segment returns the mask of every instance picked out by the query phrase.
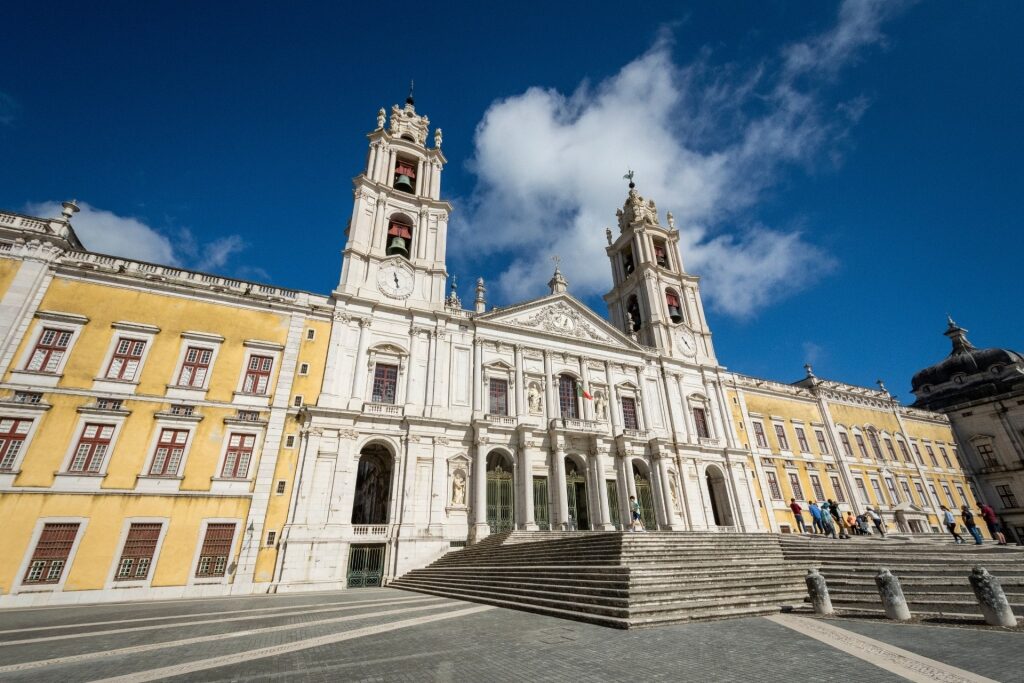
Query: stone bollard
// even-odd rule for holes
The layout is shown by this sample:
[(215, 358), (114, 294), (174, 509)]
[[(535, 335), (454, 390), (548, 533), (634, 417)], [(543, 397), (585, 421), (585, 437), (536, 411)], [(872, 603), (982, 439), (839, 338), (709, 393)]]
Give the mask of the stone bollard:
[(805, 580), (812, 605), (816, 614), (822, 616), (832, 615), (834, 612), (825, 579), (816, 568), (811, 568), (807, 573)]
[(881, 568), (878, 574), (874, 579), (884, 608), (886, 617), (893, 620), (904, 621), (912, 618), (898, 579), (887, 568)]
[(970, 583), (978, 601), (987, 624), (1004, 627), (1017, 627), (1017, 620), (997, 578), (992, 575), (983, 567), (975, 566), (969, 578)]

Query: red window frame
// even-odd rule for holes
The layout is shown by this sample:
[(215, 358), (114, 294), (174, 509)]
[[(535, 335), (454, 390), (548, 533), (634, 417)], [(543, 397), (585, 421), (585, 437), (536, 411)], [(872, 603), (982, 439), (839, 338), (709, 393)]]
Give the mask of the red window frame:
[(111, 379), (127, 381), (134, 381), (138, 373), (147, 341), (128, 337), (119, 337), (105, 375), (105, 379)]
[(574, 377), (567, 375), (559, 375), (559, 397), (560, 415), (564, 418), (576, 419), (579, 417), (577, 383)]
[(381, 403), (394, 404), (396, 399), (398, 371), (398, 366), (380, 363), (376, 363), (374, 371), (374, 377), (372, 399), (373, 403)]
[(98, 423), (85, 423), (68, 466), (68, 472), (96, 474), (100, 472), (105, 458), (110, 448), (116, 427), (114, 425)]
[(155, 476), (172, 477), (177, 476), (188, 443), (189, 429), (162, 428), (159, 437), (149, 470), (149, 476)]
[(222, 478), (243, 479), (247, 477), (255, 445), (256, 435), (242, 432), (243, 433), (229, 433), (228, 442), (221, 474)]
[(52, 374), (56, 373), (58, 367), (69, 347), (73, 332), (65, 329), (44, 327), (34, 347), (25, 369), (31, 371)]
[(801, 427), (795, 427), (795, 431), (797, 436), (798, 445), (802, 453), (809, 453), (810, 451), (809, 444), (806, 438), (805, 430)]
[(752, 422), (755, 436), (755, 441), (757, 446), (763, 448), (768, 448), (768, 442), (762, 424), (758, 422)]
[(841, 503), (845, 503), (846, 501), (845, 495), (839, 479), (837, 476), (831, 476), (830, 479), (836, 498), (836, 502)]
[(701, 438), (710, 438), (710, 432), (705, 409), (701, 407), (693, 407), (693, 414), (698, 437)]
[(242, 390), (243, 393), (258, 395), (266, 395), (269, 388), (269, 384), (274, 360), (272, 356), (256, 355), (249, 356), (248, 362)]
[(773, 500), (783, 500), (783, 497), (776, 473), (772, 471), (765, 471), (766, 477), (768, 482), (770, 494)]
[(31, 429), (32, 420), (16, 418), (2, 417), (0, 421), (0, 471), (7, 472), (12, 471), (15, 463), (24, 446), (25, 441)]
[(122, 549), (120, 558), (114, 579), (116, 581), (145, 580), (148, 576), (162, 528), (162, 523), (132, 523)]
[(659, 240), (655, 240), (653, 243), (656, 263), (660, 266), (665, 268), (669, 267), (668, 257), (667, 255), (668, 251), (665, 243)]
[(801, 484), (797, 473), (790, 472), (789, 475), (790, 484), (794, 498), (803, 500), (804, 498)]
[(236, 525), (235, 523), (209, 523), (206, 529), (195, 574), (196, 578), (211, 577), (222, 577), (226, 574), (227, 561), (231, 551)]
[(204, 388), (214, 350), (208, 348), (193, 346), (188, 346), (185, 353), (178, 379), (178, 386), (197, 388)]
[(41, 584), (54, 584), (59, 583), (80, 527), (80, 523), (46, 523), (37, 542), (23, 580), (24, 584), (36, 585)]
[(489, 414), (503, 416), (509, 415), (508, 394), (508, 382), (506, 379), (492, 378), (489, 381), (488, 393), (489, 399)]
[(857, 444), (859, 450), (863, 458), (870, 458), (862, 434), (854, 434), (854, 437)]
[(826, 455), (830, 454), (828, 446), (827, 441), (824, 434), (821, 430), (815, 430), (816, 439), (820, 450), (822, 454)]
[(812, 489), (817, 500), (825, 500), (826, 496), (825, 496), (820, 477), (816, 474), (810, 474), (809, 476), (812, 485)]
[(787, 437), (785, 433), (783, 425), (779, 424), (774, 424), (773, 426), (776, 435), (780, 450), (790, 450)]
[(639, 430), (639, 425), (636, 401), (633, 397), (623, 396), (621, 399), (621, 403), (623, 419), (623, 427), (626, 429)]
[(854, 455), (848, 434), (844, 432), (840, 432), (840, 440), (842, 444), (845, 454), (850, 457), (853, 457)]

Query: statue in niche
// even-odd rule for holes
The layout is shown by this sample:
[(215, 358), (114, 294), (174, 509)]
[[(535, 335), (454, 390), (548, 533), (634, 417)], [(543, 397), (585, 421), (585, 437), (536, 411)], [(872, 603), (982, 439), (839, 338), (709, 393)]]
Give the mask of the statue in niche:
[(674, 511), (675, 510), (678, 512), (680, 508), (677, 491), (677, 484), (676, 480), (674, 476), (669, 476), (669, 486)]
[(528, 401), (530, 413), (539, 414), (542, 410), (542, 397), (538, 382), (530, 382), (528, 386)]
[(594, 399), (594, 405), (595, 417), (600, 420), (606, 419), (607, 396), (603, 390), (599, 390), (595, 392)]
[(466, 490), (466, 478), (464, 473), (460, 470), (457, 470), (453, 478), (451, 505), (456, 506), (465, 506)]

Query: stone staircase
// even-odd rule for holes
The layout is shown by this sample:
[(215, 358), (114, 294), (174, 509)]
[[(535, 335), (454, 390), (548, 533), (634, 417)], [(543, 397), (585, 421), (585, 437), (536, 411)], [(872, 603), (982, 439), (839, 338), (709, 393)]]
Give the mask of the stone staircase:
[(1012, 546), (1000, 547), (988, 543), (983, 546), (954, 544), (942, 537), (891, 536), (885, 539), (873, 537), (838, 541), (818, 536), (780, 535), (779, 539), (785, 558), (803, 569), (818, 567), (826, 580), (833, 605), (840, 613), (883, 613), (874, 579), (880, 567), (886, 567), (899, 579), (912, 614), (975, 619), (982, 615), (968, 580), (973, 566), (983, 566), (998, 578), (1016, 615), (1024, 617), (1024, 549)]
[(429, 566), (408, 573), (389, 585), (397, 588), (501, 606), (619, 628), (634, 628), (702, 620), (776, 613), (784, 606), (801, 603), (805, 594), (803, 567), (786, 562), (776, 535), (702, 532), (512, 532), (492, 536), (461, 551), (451, 552)]

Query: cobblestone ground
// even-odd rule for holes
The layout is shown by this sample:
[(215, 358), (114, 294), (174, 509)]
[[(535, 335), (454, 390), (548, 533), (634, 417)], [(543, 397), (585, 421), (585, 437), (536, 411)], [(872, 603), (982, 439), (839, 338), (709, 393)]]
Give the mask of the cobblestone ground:
[(0, 680), (73, 681), (119, 680), (238, 681), (269, 679), (327, 681), (723, 681), (900, 681), (905, 680), (1024, 681), (1024, 633), (845, 620), (823, 621), (794, 616), (708, 622), (647, 630), (621, 631), (524, 613), (387, 589), (366, 589), (341, 592), (0, 611)]

